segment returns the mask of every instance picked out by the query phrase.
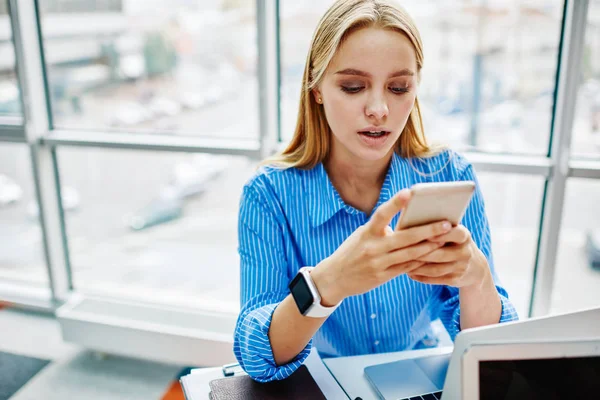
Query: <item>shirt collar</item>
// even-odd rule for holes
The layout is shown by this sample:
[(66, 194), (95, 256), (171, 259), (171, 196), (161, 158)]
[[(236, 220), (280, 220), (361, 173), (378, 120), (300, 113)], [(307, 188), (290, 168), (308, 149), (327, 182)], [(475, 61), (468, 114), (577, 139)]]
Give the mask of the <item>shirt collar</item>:
[(308, 172), (306, 183), (306, 190), (309, 200), (309, 209), (311, 220), (313, 227), (319, 226), (327, 221), (340, 210), (346, 206), (341, 197), (331, 182), (322, 163), (320, 163)]
[[(309, 211), (313, 227), (317, 227), (331, 219), (336, 213), (343, 209), (350, 214), (356, 214), (361, 212), (345, 203), (331, 182), (322, 163), (319, 164), (307, 172), (307, 178), (305, 182), (305, 189), (308, 195), (309, 201)], [(407, 173), (403, 171), (406, 166), (406, 161), (395, 152), (394, 152), (383, 184), (378, 202), (376, 206), (377, 207), (390, 199), (396, 193), (402, 189), (400, 176)]]

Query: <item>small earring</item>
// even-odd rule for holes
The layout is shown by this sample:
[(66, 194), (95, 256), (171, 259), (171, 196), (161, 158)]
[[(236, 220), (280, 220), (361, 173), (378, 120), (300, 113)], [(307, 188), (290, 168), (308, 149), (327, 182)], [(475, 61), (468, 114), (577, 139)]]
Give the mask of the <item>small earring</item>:
[(322, 99), (320, 96), (317, 101), (320, 105), (322, 103)]

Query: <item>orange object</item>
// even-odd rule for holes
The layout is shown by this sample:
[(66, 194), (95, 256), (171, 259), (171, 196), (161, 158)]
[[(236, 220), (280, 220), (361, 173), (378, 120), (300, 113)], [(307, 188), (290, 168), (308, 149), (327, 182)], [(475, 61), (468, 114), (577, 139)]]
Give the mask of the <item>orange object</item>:
[(178, 380), (172, 382), (169, 388), (162, 397), (161, 400), (185, 400), (185, 396), (184, 395), (180, 384)]

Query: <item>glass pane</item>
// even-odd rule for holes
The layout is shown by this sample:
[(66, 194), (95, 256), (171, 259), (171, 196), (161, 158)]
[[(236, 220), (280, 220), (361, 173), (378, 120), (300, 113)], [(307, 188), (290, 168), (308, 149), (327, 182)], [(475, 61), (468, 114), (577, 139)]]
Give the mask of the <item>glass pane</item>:
[(0, 143), (0, 281), (17, 281), (29, 283), (39, 286), (48, 286), (48, 280), (47, 271), (43, 255), (42, 233), (40, 227), (38, 216), (38, 209), (35, 195), (30, 154), (26, 145), (16, 144)]
[(279, 14), (280, 22), (280, 43), (281, 77), (280, 97), (281, 119), (281, 140), (287, 142), (293, 135), (297, 118), (302, 78), (312, 35), (321, 16), (333, 2), (332, 0), (310, 0), (304, 1), (280, 0)]
[(589, 6), (585, 42), (583, 54), (582, 67), (583, 80), (578, 92), (577, 104), (575, 114), (572, 143), (572, 153), (576, 156), (600, 158), (600, 0), (591, 0)]
[(239, 311), (239, 260), (237, 252), (237, 216), (242, 187), (252, 174), (256, 163), (243, 158), (202, 154), (114, 150), (59, 148), (58, 153), (63, 190), (69, 188), (79, 205), (76, 211), (66, 213), (68, 239), (75, 289), (80, 292), (132, 298), (188, 306)]
[(258, 102), (256, 68), (257, 53), (255, 4), (254, 0), (158, 1), (128, 0), (130, 1), (41, 2), (43, 39), (51, 93), (54, 125), (59, 128), (155, 132), (223, 138), (258, 138)]
[(578, 309), (596, 306), (600, 306), (600, 206), (600, 181), (580, 179), (570, 179), (567, 184), (559, 244), (551, 303), (551, 312), (555, 313), (571, 311)]
[(8, 0), (0, 0), (0, 117), (5, 116), (21, 116), (22, 112), (19, 87), (16, 75), (15, 58), (14, 48), (12, 36), (11, 22), (8, 13)]
[(526, 318), (528, 314), (532, 285), (538, 237), (544, 181), (544, 177), (523, 175), (482, 172), (478, 176), (486, 204), (486, 209), (490, 224), (495, 267), (501, 281), (518, 311), (520, 318)]
[[(548, 148), (563, 4), (562, 0), (544, 1), (529, 1), (521, 0), (482, 2), (446, 1), (433, 6), (426, 2), (414, 0), (401, 2), (417, 23), (424, 45), (425, 61), (419, 93), (426, 133), (430, 139), (461, 148), (474, 149), (484, 151), (535, 154), (546, 154)], [(332, 0), (299, 2), (291, 0), (281, 0), (282, 91), (282, 135), (285, 142), (293, 135), (298, 107), (298, 101), (302, 74), (309, 44), (318, 20)]]

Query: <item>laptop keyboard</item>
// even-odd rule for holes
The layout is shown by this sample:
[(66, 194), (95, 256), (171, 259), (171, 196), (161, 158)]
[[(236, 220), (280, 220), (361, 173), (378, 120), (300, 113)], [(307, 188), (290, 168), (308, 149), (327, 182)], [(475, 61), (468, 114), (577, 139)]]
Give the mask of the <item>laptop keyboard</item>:
[(399, 399), (400, 400), (437, 400), (441, 399), (442, 393), (442, 391), (437, 391), (439, 392), (435, 392), (419, 396), (409, 397), (411, 398)]

